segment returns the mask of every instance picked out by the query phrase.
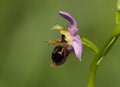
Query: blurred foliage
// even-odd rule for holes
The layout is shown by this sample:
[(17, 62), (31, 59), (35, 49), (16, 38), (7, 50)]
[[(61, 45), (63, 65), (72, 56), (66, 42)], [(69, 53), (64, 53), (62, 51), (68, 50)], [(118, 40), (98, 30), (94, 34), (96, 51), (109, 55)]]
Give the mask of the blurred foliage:
[[(109, 37), (113, 30), (115, 25), (115, 16), (116, 0), (62, 0), (58, 1), (54, 0), (51, 1), (47, 0), (0, 0), (0, 87), (85, 87), (87, 84), (87, 79), (89, 67), (94, 54), (88, 48), (84, 47), (84, 51), (82, 57), (82, 62), (80, 62), (76, 59), (74, 54), (70, 55), (67, 60), (65, 64), (56, 68), (51, 68), (50, 66), (51, 62), (50, 57), (51, 59), (51, 53), (54, 46), (49, 46), (45, 41), (52, 39), (56, 39), (60, 38), (59, 32), (50, 30), (54, 25), (59, 24), (65, 26), (69, 24), (65, 20), (58, 15), (58, 11), (62, 10), (68, 12), (75, 18), (78, 23), (80, 30), (78, 34), (82, 35), (94, 42), (98, 47), (101, 47), (108, 37)], [(120, 56), (119, 52), (120, 50), (119, 46), (120, 42), (120, 38), (108, 54), (106, 58), (101, 65), (98, 71), (96, 85), (96, 87), (120, 87), (120, 71), (119, 64), (120, 66), (119, 60), (120, 62), (119, 56)]]

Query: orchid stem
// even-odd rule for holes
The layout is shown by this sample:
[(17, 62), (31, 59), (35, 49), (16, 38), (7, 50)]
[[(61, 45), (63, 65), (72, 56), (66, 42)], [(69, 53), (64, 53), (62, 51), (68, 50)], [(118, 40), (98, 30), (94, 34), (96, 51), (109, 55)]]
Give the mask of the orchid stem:
[[(105, 44), (102, 49), (97, 52), (91, 64), (89, 73), (88, 86), (89, 87), (94, 87), (96, 74), (98, 67), (103, 59), (104, 59), (105, 56), (113, 45), (116, 41), (117, 39), (120, 35), (120, 33), (115, 35), (114, 37), (114, 33), (113, 32), (112, 37), (111, 36), (109, 40), (108, 38), (108, 40)], [(119, 26), (119, 32), (120, 30), (120, 24)], [(115, 30), (116, 30), (116, 29), (115, 28)]]
[(95, 56), (91, 64), (89, 72), (88, 81), (88, 87), (94, 87), (95, 86), (95, 82), (96, 74), (98, 68), (101, 62), (105, 57), (106, 55), (114, 44), (120, 35), (120, 0), (118, 0), (117, 4), (116, 17), (116, 23), (115, 28), (111, 36), (106, 42), (100, 50), (99, 49)]

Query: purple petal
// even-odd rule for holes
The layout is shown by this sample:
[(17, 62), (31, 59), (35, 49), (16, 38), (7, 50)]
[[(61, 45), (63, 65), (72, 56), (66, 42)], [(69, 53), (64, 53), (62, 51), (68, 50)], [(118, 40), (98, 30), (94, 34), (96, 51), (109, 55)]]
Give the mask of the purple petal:
[(81, 60), (82, 48), (82, 42), (79, 36), (77, 35), (73, 38), (73, 41), (72, 45), (74, 49), (76, 55), (79, 60)]
[(73, 35), (75, 35), (75, 34), (78, 30), (78, 28), (73, 26), (69, 27), (68, 28), (69, 32)]
[(59, 11), (59, 14), (71, 23), (71, 25), (68, 29), (73, 36), (78, 30), (77, 26), (76, 28), (77, 24), (74, 18), (68, 13), (61, 11)]
[(76, 22), (74, 18), (68, 13), (61, 11), (59, 11), (59, 14), (66, 19), (71, 23), (71, 25), (76, 27)]

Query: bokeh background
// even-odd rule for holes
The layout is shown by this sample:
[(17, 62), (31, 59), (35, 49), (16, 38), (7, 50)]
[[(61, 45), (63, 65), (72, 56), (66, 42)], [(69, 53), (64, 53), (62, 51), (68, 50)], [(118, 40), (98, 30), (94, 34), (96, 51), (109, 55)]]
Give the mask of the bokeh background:
[[(78, 34), (84, 36), (96, 44), (100, 49), (112, 32), (114, 28), (115, 24), (115, 16), (116, 0), (58, 0), (60, 1), (54, 0), (0, 0), (0, 87), (87, 87), (87, 80), (90, 64), (94, 56), (94, 54), (91, 50), (84, 46), (83, 49), (82, 62), (78, 61), (74, 53), (69, 56), (65, 64), (61, 66), (54, 68), (50, 68), (51, 62), (51, 53), (54, 47), (53, 45), (48, 45), (46, 41), (52, 39), (60, 39), (60, 35), (59, 32), (50, 30), (52, 27), (57, 24), (64, 26), (69, 25), (68, 22), (58, 15), (58, 11), (65, 11), (70, 13), (76, 20), (80, 29)], [(120, 87), (120, 40), (119, 38), (108, 54), (105, 59), (100, 66), (97, 73), (96, 83), (96, 87)]]

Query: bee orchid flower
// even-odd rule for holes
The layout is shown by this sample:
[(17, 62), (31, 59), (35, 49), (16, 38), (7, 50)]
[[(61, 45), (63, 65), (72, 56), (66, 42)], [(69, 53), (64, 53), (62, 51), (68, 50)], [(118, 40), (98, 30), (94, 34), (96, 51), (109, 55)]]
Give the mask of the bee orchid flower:
[(79, 35), (76, 34), (76, 33), (79, 29), (77, 28), (77, 24), (75, 20), (69, 13), (61, 11), (59, 11), (59, 15), (66, 19), (66, 20), (70, 22), (71, 25), (69, 26), (65, 29), (62, 29), (64, 28), (58, 25), (54, 26), (53, 29), (59, 30), (61, 35), (61, 40), (49, 40), (49, 42), (55, 44), (56, 46), (53, 51), (52, 54), (52, 66), (57, 66), (63, 64), (70, 53), (75, 52), (76, 56), (79, 60), (81, 60), (82, 48), (82, 42)]

